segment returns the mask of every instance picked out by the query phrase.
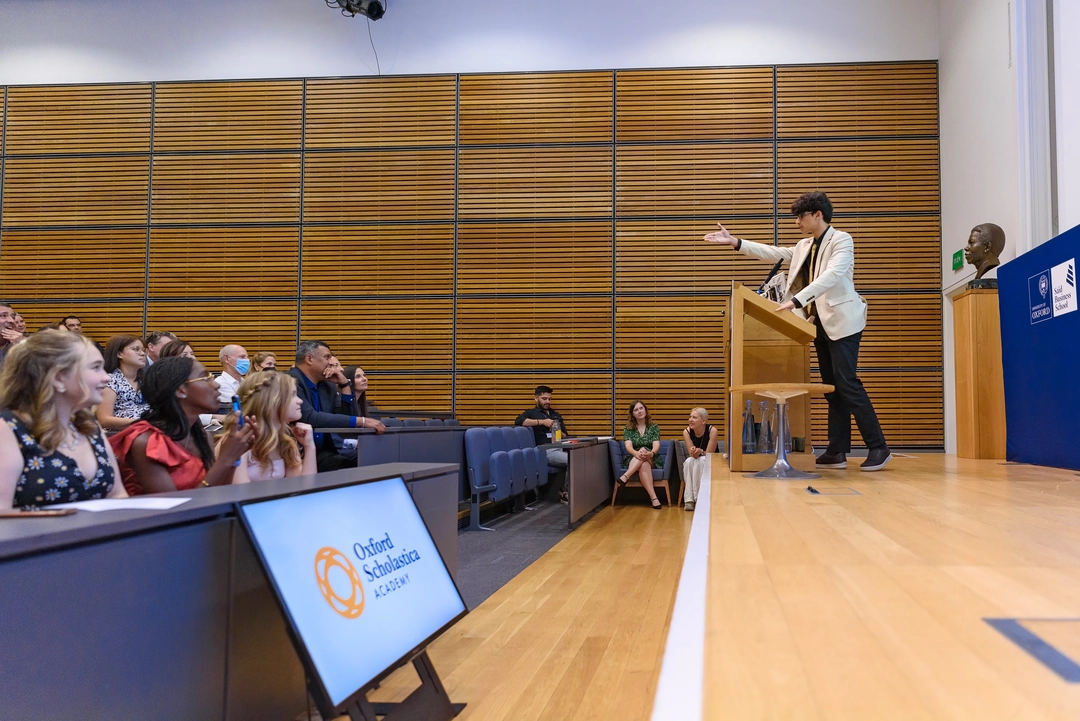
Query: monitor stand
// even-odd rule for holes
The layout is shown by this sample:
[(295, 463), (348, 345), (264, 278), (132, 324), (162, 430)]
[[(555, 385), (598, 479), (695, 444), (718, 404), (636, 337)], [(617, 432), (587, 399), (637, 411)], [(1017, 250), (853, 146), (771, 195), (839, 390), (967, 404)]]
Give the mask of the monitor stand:
[(381, 717), (383, 721), (449, 721), (457, 716), (466, 706), (462, 703), (455, 704), (451, 702), (425, 650), (413, 659), (413, 665), (422, 683), (404, 701), (392, 703), (372, 703), (364, 696), (358, 702), (347, 709), (351, 721), (377, 721), (377, 717)]

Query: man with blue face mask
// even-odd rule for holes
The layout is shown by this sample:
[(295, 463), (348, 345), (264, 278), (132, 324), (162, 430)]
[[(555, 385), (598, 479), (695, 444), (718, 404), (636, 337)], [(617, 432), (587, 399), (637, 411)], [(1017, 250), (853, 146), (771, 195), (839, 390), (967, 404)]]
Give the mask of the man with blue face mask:
[(219, 359), (224, 372), (217, 378), (219, 389), (219, 402), (224, 406), (231, 406), (232, 398), (235, 394), (242, 379), (250, 369), (250, 362), (247, 351), (241, 345), (231, 344), (223, 347), (219, 353)]

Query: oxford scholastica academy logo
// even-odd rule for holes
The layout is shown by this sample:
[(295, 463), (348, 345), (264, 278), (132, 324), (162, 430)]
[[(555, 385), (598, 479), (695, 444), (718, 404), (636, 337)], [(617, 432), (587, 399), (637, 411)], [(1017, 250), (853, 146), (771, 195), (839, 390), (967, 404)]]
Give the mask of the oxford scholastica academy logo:
[(1076, 283), (1076, 259), (1071, 259), (1048, 270), (1029, 277), (1030, 320), (1032, 324), (1046, 321), (1077, 310), (1078, 306)]

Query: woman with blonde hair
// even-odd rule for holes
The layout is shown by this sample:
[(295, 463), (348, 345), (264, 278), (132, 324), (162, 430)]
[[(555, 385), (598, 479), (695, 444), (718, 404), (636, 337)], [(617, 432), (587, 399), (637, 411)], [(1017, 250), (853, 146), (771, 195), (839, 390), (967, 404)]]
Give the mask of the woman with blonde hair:
[(687, 428), (683, 432), (683, 438), (687, 451), (687, 457), (683, 465), (683, 490), (684, 506), (686, 511), (694, 511), (702, 477), (708, 468), (709, 461), (706, 454), (716, 453), (719, 433), (717, 428), (707, 423), (708, 414), (705, 408), (696, 407), (691, 410)]
[[(296, 393), (296, 381), (292, 376), (274, 371), (260, 371), (248, 375), (241, 383), (237, 391), (243, 416), (257, 420), (258, 429), (249, 451), (244, 454), (234, 473), (233, 484), (312, 474), (317, 473), (314, 434), (310, 425), (301, 422), (301, 400)], [(237, 422), (234, 413), (225, 423), (226, 432)]]
[(252, 361), (253, 365), (252, 370), (259, 371), (277, 370), (276, 364), (277, 360), (275, 353), (266, 351), (259, 351), (254, 356)]
[(100, 352), (84, 336), (56, 330), (39, 331), (10, 350), (0, 373), (0, 468), (0, 509), (19, 508), (30, 510), (46, 505), (110, 497), (126, 497), (115, 458), (90, 408), (102, 402), (102, 393), (109, 381)]

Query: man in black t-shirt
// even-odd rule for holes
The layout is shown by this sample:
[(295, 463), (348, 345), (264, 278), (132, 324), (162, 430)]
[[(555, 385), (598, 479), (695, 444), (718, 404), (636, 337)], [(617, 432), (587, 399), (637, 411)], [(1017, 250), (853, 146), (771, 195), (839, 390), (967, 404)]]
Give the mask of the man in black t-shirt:
[[(545, 385), (538, 385), (535, 390), (535, 397), (536, 405), (522, 413), (515, 420), (515, 425), (532, 428), (537, 446), (555, 442), (552, 433), (552, 427), (557, 421), (564, 436), (569, 435), (565, 422), (559, 412), (551, 408), (552, 388)], [(567, 451), (557, 448), (546, 449), (547, 464), (564, 470), (568, 465)], [(566, 490), (562, 488), (559, 499), (565, 502)]]

